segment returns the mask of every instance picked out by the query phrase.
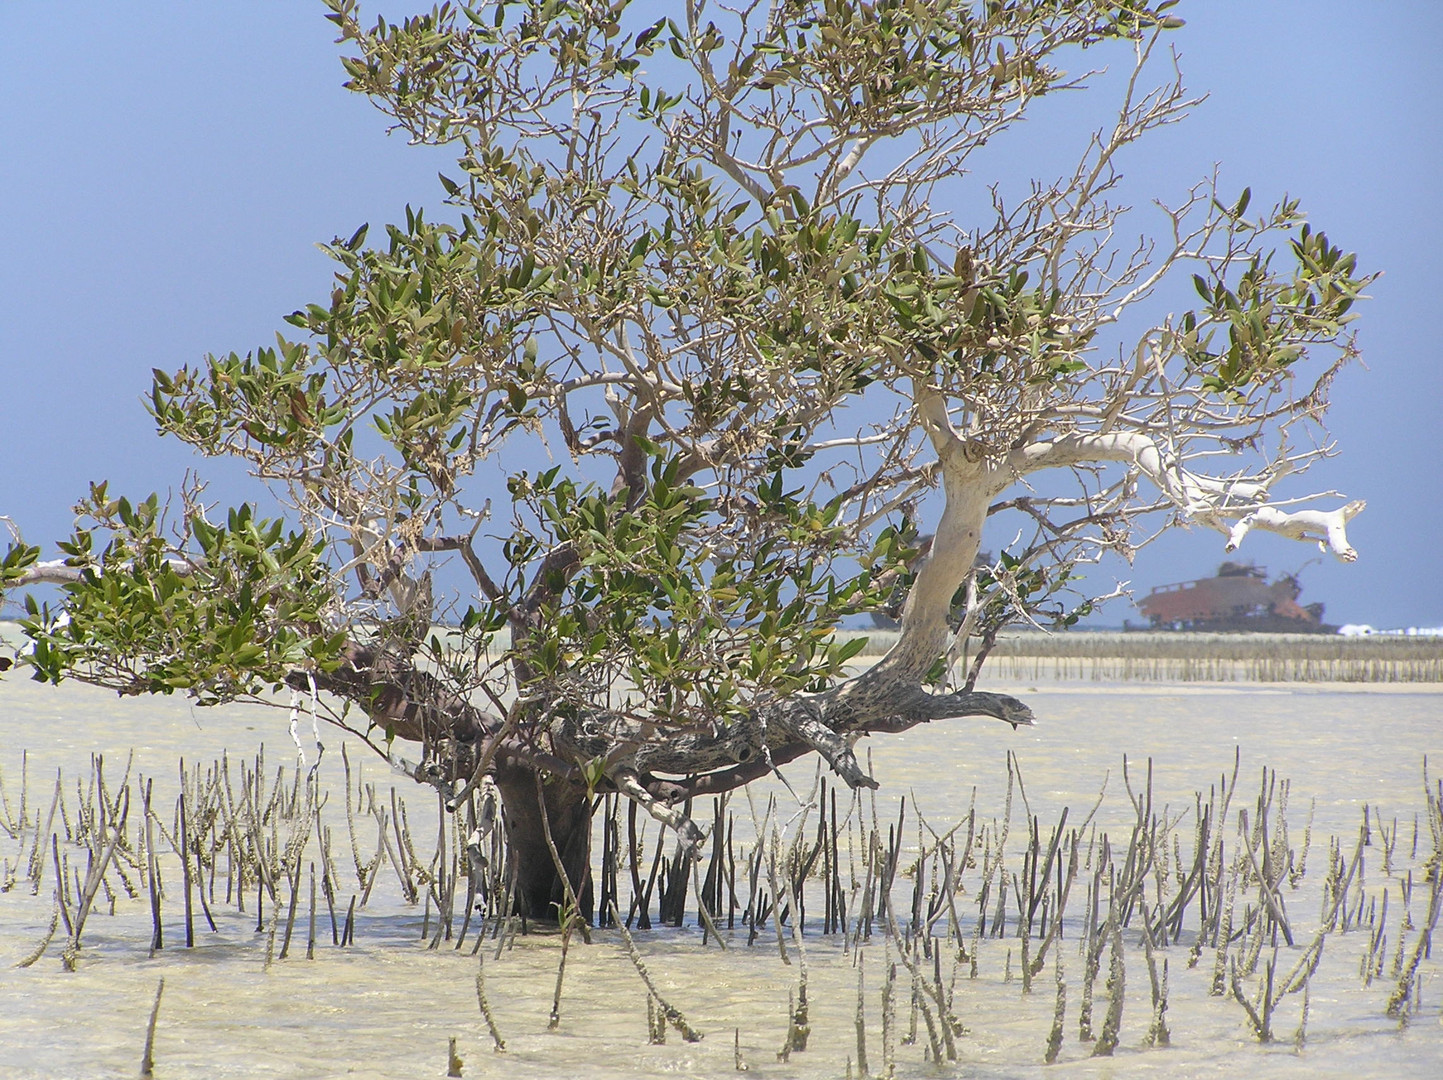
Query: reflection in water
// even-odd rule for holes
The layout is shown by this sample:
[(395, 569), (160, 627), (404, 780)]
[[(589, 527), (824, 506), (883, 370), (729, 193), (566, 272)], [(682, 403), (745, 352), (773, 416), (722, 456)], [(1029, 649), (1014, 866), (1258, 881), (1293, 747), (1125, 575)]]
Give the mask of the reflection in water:
[[(337, 947), (361, 863), (385, 845), (363, 807), (351, 849), (339, 746), (330, 746), (319, 770), (328, 794), (319, 814), (339, 880), (335, 919), (319, 898), (313, 959), (307, 959), (309, 881), (298, 876), (299, 912), (287, 957), (281, 960), (290, 888), (256, 912), (264, 883), (247, 882), (242, 913), (224, 867), (197, 884), (193, 948), (185, 948), (183, 885), (175, 856), (162, 868), (164, 947), (151, 956), (152, 914), (143, 873), (107, 877), (85, 926), (73, 973), (64, 972), (65, 925), (33, 967), (15, 968), (43, 939), (54, 909), (55, 855), (73, 882), (86, 879), (86, 849), (64, 840), (105, 834), (80, 819), (80, 807), (101, 802), (88, 787), (94, 753), (105, 754), (104, 775), (113, 798), (131, 750), (130, 790), (152, 781), (156, 850), (172, 851), (179, 758), (208, 765), (226, 751), (235, 774), (265, 741), (268, 796), (281, 758), (293, 759), (282, 712), (190, 709), (180, 702), (122, 701), (78, 687), (46, 688), (12, 679), (0, 684), (0, 760), (6, 798), (0, 830), (0, 1074), (7, 1076), (135, 1076), (158, 979), (166, 980), (154, 1044), (157, 1076), (444, 1076), (452, 1037), (469, 1076), (733, 1076), (739, 1061), (760, 1076), (856, 1076), (862, 1049), (874, 1074), (1006, 1077), (1041, 1071), (1057, 1003), (1057, 962), (1068, 991), (1058, 1064), (1047, 1075), (1435, 1076), (1443, 1053), (1438, 960), (1419, 953), (1420, 994), (1389, 1019), (1387, 1002), (1420, 942), (1433, 886), (1423, 866), (1433, 848), (1421, 766), (1443, 762), (1443, 693), (1399, 690), (1071, 687), (1028, 692), (1042, 723), (1029, 732), (960, 721), (871, 742), (872, 769), (884, 785), (875, 802), (839, 803), (837, 871), (854, 935), (867, 883), (866, 835), (884, 846), (902, 815), (892, 899), (904, 942), (887, 938), (878, 915), (870, 940), (824, 934), (824, 856), (808, 881), (805, 936), (767, 921), (750, 944), (738, 910), (724, 949), (704, 941), (692, 908), (684, 927), (632, 932), (655, 989), (706, 1037), (649, 1044), (647, 992), (615, 928), (568, 948), (557, 1028), (548, 1030), (562, 948), (555, 929), (500, 939), (445, 939), (429, 899), (407, 903), (403, 875), (383, 867), (353, 918), (353, 944)], [(1086, 931), (1102, 849), (1098, 832), (1079, 834), (1079, 866), (1058, 941), (1025, 994), (1018, 921), (1044, 892), (1027, 853), (1034, 830), (1042, 856), (1065, 808), (1068, 835), (1094, 810), (1119, 875), (1150, 775), (1152, 814), (1170, 837), (1139, 889), (1140, 906), (1186, 893), (1197, 850), (1199, 808), (1219, 808), (1238, 759), (1237, 795), (1203, 851), (1222, 838), (1224, 872), (1239, 856), (1240, 810), (1265, 831), (1254, 851), (1278, 885), (1279, 922), (1254, 881), (1232, 897), (1193, 894), (1176, 942), (1154, 950), (1167, 982), (1168, 1047), (1147, 1048), (1154, 996), (1137, 916), (1123, 932), (1126, 996), (1114, 1058), (1098, 1060), (1078, 1037), (1086, 979)], [(1329, 935), (1307, 995), (1306, 1047), (1294, 1046), (1304, 995), (1287, 995), (1271, 1015), (1276, 1043), (1260, 1047), (1233, 995), (1214, 996), (1216, 949), (1193, 949), (1204, 917), (1230, 927), (1237, 946), (1243, 997), (1255, 1004), (1275, 949), (1277, 982), (1302, 958), (1331, 905), (1348, 927)], [(818, 819), (796, 805), (816, 788), (811, 767), (797, 763), (787, 778), (733, 798), (739, 907), (747, 906), (753, 813), (782, 844), (812, 844)], [(397, 789), (422, 866), (435, 848), (435, 795), (402, 779)], [(969, 823), (974, 841), (950, 905), (936, 858), (915, 878), (918, 844), (963, 858)], [(52, 830), (61, 837), (32, 893), (31, 865), (60, 771), (63, 791)], [(933, 934), (914, 979), (901, 952), (914, 911), (933, 914)], [(808, 1045), (778, 1061), (805, 965)], [(374, 783), (380, 811), (392, 807), (387, 766), (351, 755), (357, 790)], [(1101, 942), (1091, 1025), (1099, 1036), (1107, 1013), (1108, 941)], [(477, 976), (484, 963), (484, 989), (506, 1052), (495, 1053), (478, 1005)], [(961, 1022), (953, 1064), (931, 1064), (933, 1043), (945, 1054), (944, 1010)], [(1345, 898), (1327, 894), (1336, 860), (1354, 867)], [(1048, 932), (1046, 902), (1035, 911), (1029, 961)], [(1046, 875), (1056, 886), (1069, 846), (1064, 839)], [(769, 866), (756, 866), (757, 892), (768, 893)], [(133, 793), (128, 830), (136, 833), (141, 796)], [(993, 854), (1006, 835), (1007, 858), (997, 870)], [(1008, 818), (1008, 753), (1016, 758)], [(302, 861), (320, 857), (313, 830)], [(1367, 846), (1356, 849), (1367, 805)]]

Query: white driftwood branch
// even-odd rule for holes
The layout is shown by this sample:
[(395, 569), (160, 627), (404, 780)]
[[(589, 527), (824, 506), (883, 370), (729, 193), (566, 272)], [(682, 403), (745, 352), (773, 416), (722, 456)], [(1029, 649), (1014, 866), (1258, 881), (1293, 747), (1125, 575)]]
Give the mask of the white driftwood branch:
[[(22, 573), (12, 582), (10, 587), (26, 587), (45, 584), (67, 584), (79, 582), (86, 568), (72, 565), (65, 560), (49, 560), (38, 562)], [(172, 558), (167, 560), (175, 573), (179, 576), (184, 577), (192, 575), (197, 567), (184, 559)]]
[(70, 565), (64, 560), (52, 560), (37, 563), (22, 573), (13, 583), (12, 587), (24, 587), (43, 584), (65, 584), (79, 581), (82, 573), (81, 568)]
[(1314, 541), (1343, 562), (1354, 562), (1359, 554), (1347, 541), (1345, 524), (1365, 507), (1360, 499), (1333, 511), (1305, 510), (1287, 512), (1266, 502), (1269, 485), (1288, 470), (1282, 467), (1261, 479), (1229, 479), (1204, 476), (1188, 470), (1177, 456), (1169, 453), (1149, 436), (1134, 432), (1076, 435), (1028, 445), (1011, 454), (999, 480), (1004, 485), (1020, 475), (1058, 466), (1104, 462), (1128, 463), (1148, 478), (1183, 515), (1227, 535), (1226, 551), (1235, 551), (1246, 534), (1253, 529), (1267, 530), (1292, 539)]
[(1366, 501), (1354, 500), (1332, 511), (1305, 510), (1287, 513), (1270, 506), (1262, 506), (1240, 518), (1231, 528), (1226, 549), (1229, 553), (1237, 549), (1245, 535), (1255, 527), (1280, 534), (1294, 540), (1311, 540), (1317, 542), (1321, 551), (1332, 553), (1343, 562), (1354, 562), (1359, 554), (1347, 541), (1345, 524), (1365, 508)]

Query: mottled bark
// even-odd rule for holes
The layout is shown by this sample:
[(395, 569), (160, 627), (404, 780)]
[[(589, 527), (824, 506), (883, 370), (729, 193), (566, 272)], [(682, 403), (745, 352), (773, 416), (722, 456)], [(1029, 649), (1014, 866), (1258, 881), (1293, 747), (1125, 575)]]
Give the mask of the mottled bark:
[[(402, 654), (349, 643), (343, 651), (347, 661), (334, 671), (315, 673), (317, 687), (361, 705), (373, 722), (395, 737), (432, 746), (444, 740), (473, 748), (499, 728), (501, 722), (451, 691), (436, 676), (417, 668)], [(307, 684), (307, 672), (296, 672), (287, 681), (303, 690)]]
[(555, 922), (568, 903), (567, 891), (546, 838), (548, 830), (579, 907), (579, 914), (588, 923), (594, 920), (594, 893), (590, 862), (591, 804), (584, 787), (563, 777), (549, 776), (538, 786), (538, 770), (513, 762), (496, 768), (495, 779), (502, 798), (507, 837), (517, 869), (515, 911), (530, 919)]

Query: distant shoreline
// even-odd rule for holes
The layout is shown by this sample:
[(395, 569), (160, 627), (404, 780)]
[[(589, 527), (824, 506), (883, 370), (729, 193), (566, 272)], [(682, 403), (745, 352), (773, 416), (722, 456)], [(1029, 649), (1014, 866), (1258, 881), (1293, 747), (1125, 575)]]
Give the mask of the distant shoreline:
[[(1343, 635), (1134, 631), (1072, 631), (1068, 632), (1012, 631), (1000, 636), (983, 671), (988, 682), (1029, 683), (1062, 681), (1176, 683), (1364, 683), (1443, 684), (1443, 637), (1399, 634)], [(891, 629), (842, 630), (837, 633), (838, 640), (869, 639), (853, 664), (864, 666), (890, 649), (899, 634)], [(0, 620), (0, 641), (15, 646), (22, 639), (14, 620)], [(509, 632), (501, 630), (488, 651), (494, 655), (510, 646)], [(973, 646), (961, 658), (963, 670), (976, 651)], [(438, 626), (434, 631), (444, 637), (456, 631)]]

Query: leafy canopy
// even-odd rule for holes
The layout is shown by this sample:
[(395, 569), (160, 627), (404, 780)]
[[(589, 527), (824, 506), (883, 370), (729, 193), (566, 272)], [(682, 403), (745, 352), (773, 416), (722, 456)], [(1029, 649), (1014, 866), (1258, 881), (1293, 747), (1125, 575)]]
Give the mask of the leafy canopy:
[[(665, 5), (585, 0), (442, 4), (426, 14), (366, 25), (354, 0), (327, 0), (351, 90), (369, 96), (410, 139), (454, 148), (441, 218), (413, 209), (373, 240), (366, 226), (325, 246), (336, 267), (332, 294), (288, 316), (296, 339), (155, 374), (147, 404), (159, 428), (209, 456), (238, 457), (286, 503), (288, 524), (243, 506), (215, 525), (198, 489), (184, 492), (170, 533), (155, 497), (136, 505), (93, 490), (65, 556), (80, 572), (59, 610), (28, 608), (36, 677), (76, 674), (131, 692), (186, 690), (212, 701), (255, 692), (298, 668), (332, 669), (358, 639), (421, 654), (457, 688), (636, 707), (663, 722), (722, 721), (763, 699), (834, 683), (853, 649), (831, 638), (843, 617), (896, 604), (922, 548), (916, 510), (939, 476), (912, 409), (922, 393), (943, 396), (972, 454), (995, 463), (1045, 440), (1172, 425), (1179, 460), (1204, 444), (1243, 446), (1322, 414), (1330, 360), (1310, 392), (1296, 386), (1310, 353), (1352, 354), (1344, 328), (1367, 277), (1287, 200), (1250, 216), (1250, 192), (1226, 200), (1206, 181), (1163, 212), (1164, 232), (1151, 244), (1125, 240), (1115, 192), (1124, 151), (1189, 108), (1179, 77), (1144, 93), (1135, 74), (1115, 115), (1084, 148), (1077, 168), (972, 222), (947, 210), (975, 155), (1045, 96), (1084, 88), (1094, 77), (1065, 70), (1095, 49), (1132, 54), (1143, 73), (1159, 40), (1182, 25), (1166, 2), (887, 0)], [(1088, 607), (1058, 601), (1077, 563), (1109, 549), (1131, 552), (1133, 517), (1177, 503), (1138, 497), (1136, 468), (1113, 475), (1070, 463), (1075, 488), (1062, 496), (1032, 492), (997, 505), (1027, 526), (975, 583), (982, 629), (1041, 615), (1069, 622)], [(1176, 271), (1191, 273), (1202, 306), (1154, 321), (1127, 350), (1116, 344), (1119, 326)], [(469, 572), (463, 600), (449, 610), (431, 591), (438, 558)], [(0, 566), (0, 582), (19, 580), (38, 553), (17, 543)], [(506, 627), (509, 664), (497, 666), (482, 647)], [(432, 620), (450, 616), (460, 636), (427, 638)]]

